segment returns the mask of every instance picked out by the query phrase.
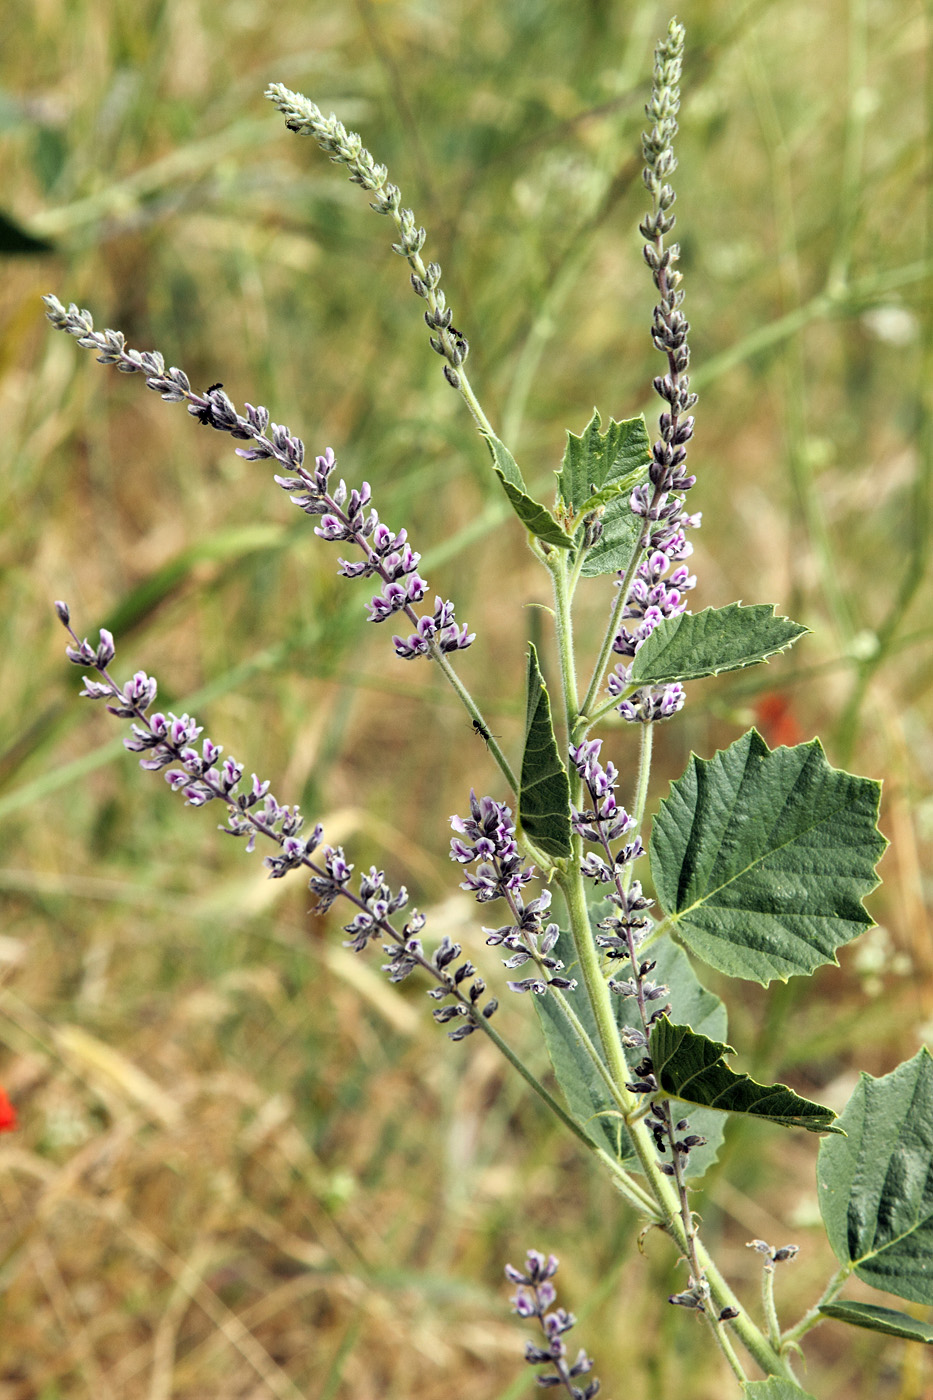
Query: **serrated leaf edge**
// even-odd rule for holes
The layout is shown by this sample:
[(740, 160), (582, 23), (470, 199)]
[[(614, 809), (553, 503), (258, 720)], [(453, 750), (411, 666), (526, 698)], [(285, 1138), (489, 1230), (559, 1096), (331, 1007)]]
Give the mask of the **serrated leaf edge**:
[[(697, 620), (708, 614), (729, 614), (733, 616), (742, 611), (748, 612), (758, 608), (771, 608), (770, 616), (761, 620), (771, 622), (780, 621), (787, 622), (801, 629), (798, 633), (781, 644), (764, 650), (759, 656), (727, 665), (721, 666), (692, 675), (688, 674), (670, 678), (684, 681), (704, 679), (768, 662), (772, 658), (786, 651), (804, 636), (812, 634), (812, 629), (776, 612), (777, 604), (754, 604), (744, 605), (740, 600), (721, 608), (709, 607), (696, 614), (686, 611), (671, 619), (663, 619), (659, 627), (667, 623), (672, 624), (671, 642), (676, 638), (682, 619), (691, 618)], [(632, 681), (642, 683), (642, 678), (637, 675), (637, 652), (632, 665)], [(665, 682), (652, 678), (643, 682), (649, 684), (659, 684)]]

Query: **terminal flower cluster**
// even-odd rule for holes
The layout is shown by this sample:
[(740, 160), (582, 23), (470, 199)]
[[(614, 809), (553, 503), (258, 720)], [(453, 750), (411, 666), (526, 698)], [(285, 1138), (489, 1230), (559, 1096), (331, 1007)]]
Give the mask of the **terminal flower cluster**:
[[(681, 525), (671, 535), (664, 548), (655, 548), (639, 565), (621, 615), (637, 624), (632, 628), (622, 626), (614, 639), (613, 649), (617, 654), (632, 657), (662, 619), (675, 617), (686, 610), (688, 592), (696, 587), (696, 575), (691, 575), (687, 566), (678, 562), (692, 555), (693, 547)], [(675, 564), (674, 572), (665, 580), (664, 575)], [(700, 516), (687, 518), (698, 523)]]
[[(314, 533), (331, 542), (351, 541), (364, 552), (364, 560), (351, 562), (341, 558), (339, 573), (348, 578), (378, 576), (382, 581), (382, 590), (369, 601), (369, 620), (378, 623), (401, 611), (415, 622), (415, 632), (407, 637), (393, 636), (396, 653), (405, 659), (431, 654), (433, 646), (443, 653), (469, 647), (476, 636), (464, 625), (458, 627), (452, 602), (435, 598), (434, 614), (418, 617), (413, 611), (413, 604), (422, 601), (428, 586), (417, 570), (421, 556), (410, 548), (405, 528), (394, 534), (371, 507), (371, 488), (367, 482), (349, 492), (342, 478), (332, 490), (328, 484), (337, 462), (330, 448), (316, 459), (313, 473), (298, 463), (295, 476), (274, 478), (307, 515), (321, 517)], [(242, 456), (266, 455), (264, 449), (239, 452)]]
[(257, 834), (269, 835), (280, 847), (279, 854), (265, 859), (272, 878), (280, 878), (287, 870), (305, 864), (322, 839), (323, 831), (318, 824), (308, 838), (301, 837), (304, 820), (298, 808), (280, 804), (269, 790), (270, 784), (253, 774), (249, 792), (238, 792), (244, 767), (232, 757), (221, 761), (222, 748), (207, 737), (195, 748), (203, 729), (192, 716), (149, 711), (157, 696), (157, 681), (140, 670), (121, 687), (110, 676), (108, 668), (116, 653), (112, 633), (101, 628), (98, 646), (78, 638), (71, 628), (68, 605), (57, 601), (55, 610), (76, 644), (65, 649), (69, 660), (76, 665), (93, 667), (99, 678), (84, 677), (83, 697), (110, 700), (107, 710), (119, 718), (131, 720), (131, 735), (122, 740), (128, 751), (144, 754), (138, 762), (147, 771), (161, 771), (174, 763), (180, 765), (164, 774), (171, 789), (184, 797), (186, 805), (201, 807), (216, 798), (228, 807), (228, 825), (220, 828), (233, 836), (248, 836), (248, 850), (253, 851)]
[(51, 325), (75, 337), (80, 346), (97, 350), (99, 363), (114, 363), (122, 373), (144, 373), (147, 386), (169, 402), (186, 401), (189, 413), (199, 422), (252, 445), (235, 451), (246, 460), (271, 459), (288, 473), (274, 478), (306, 514), (322, 518), (314, 533), (327, 540), (353, 543), (365, 557), (354, 564), (341, 559), (340, 573), (347, 577), (377, 575), (382, 587), (369, 603), (369, 621), (380, 622), (401, 612), (415, 628), (407, 637), (393, 636), (396, 654), (406, 660), (468, 648), (476, 636), (456, 621), (453, 603), (436, 596), (432, 614), (419, 615), (413, 606), (424, 598), (429, 585), (417, 572), (420, 556), (407, 544), (407, 531), (391, 532), (371, 506), (371, 488), (367, 482), (349, 491), (343, 479), (332, 488), (329, 481), (337, 463), (330, 447), (315, 459), (314, 469), (305, 468), (305, 444), (285, 426), (271, 423), (268, 409), (246, 404), (246, 415), (239, 414), (220, 383), (210, 387), (203, 396), (195, 393), (185, 372), (175, 367), (166, 368), (162, 354), (126, 349), (124, 334), (114, 330), (95, 331), (91, 314), (72, 303), (66, 308), (53, 294), (43, 298)]
[[(671, 528), (654, 531), (650, 537), (651, 552), (638, 566), (620, 616), (633, 626), (621, 626), (613, 641), (613, 651), (632, 659), (662, 619), (675, 617), (687, 610), (687, 593), (696, 587), (697, 578), (682, 561), (692, 554), (693, 546), (685, 531), (700, 526), (700, 514), (690, 515), (685, 512), (679, 499), (675, 499), (676, 510), (671, 517)], [(617, 710), (629, 722), (652, 722), (669, 717), (682, 708), (686, 693), (680, 682), (658, 687), (642, 687), (631, 693), (631, 662), (616, 664), (606, 683), (611, 696), (621, 697)], [(673, 568), (670, 577), (663, 577)], [(619, 586), (625, 587), (624, 577)]]
[(538, 1318), (545, 1338), (544, 1346), (526, 1343), (525, 1358), (530, 1365), (546, 1364), (554, 1367), (553, 1373), (544, 1372), (537, 1375), (537, 1385), (546, 1388), (563, 1388), (573, 1400), (591, 1400), (600, 1390), (600, 1381), (594, 1378), (581, 1388), (572, 1382), (591, 1371), (594, 1363), (583, 1349), (579, 1351), (574, 1362), (568, 1365), (565, 1336), (576, 1324), (576, 1316), (556, 1306), (556, 1289), (551, 1281), (556, 1273), (559, 1262), (554, 1255), (545, 1256), (534, 1249), (527, 1253), (524, 1272), (511, 1265), (505, 1267), (506, 1278), (519, 1286), (512, 1300), (514, 1310), (521, 1318)]
[[(684, 532), (699, 525), (701, 516), (686, 513), (683, 499), (697, 479), (686, 471), (687, 444), (695, 432), (692, 411), (698, 397), (689, 388), (689, 324), (682, 311), (683, 295), (679, 243), (664, 243), (677, 222), (672, 211), (676, 196), (668, 180), (678, 166), (673, 149), (680, 99), (679, 89), (685, 30), (674, 21), (657, 51), (651, 99), (645, 109), (651, 127), (643, 134), (644, 181), (653, 205), (638, 229), (645, 240), (643, 251), (658, 292), (652, 327), (653, 345), (667, 357), (667, 373), (652, 380), (655, 391), (666, 405), (659, 418), (659, 437), (653, 444), (647, 482), (635, 488), (629, 500), (633, 513), (645, 521), (640, 542), (647, 555), (632, 573), (619, 579), (626, 596), (621, 617), (638, 622), (636, 628), (621, 627), (613, 645), (617, 653), (631, 657), (663, 617), (673, 617), (686, 608), (685, 595), (697, 581), (680, 562), (693, 551)], [(616, 709), (629, 722), (652, 722), (669, 717), (682, 707), (685, 697), (681, 685), (643, 688), (625, 696)], [(629, 685), (628, 667), (617, 666), (609, 683), (610, 695), (620, 695)], [(665, 583), (662, 578), (673, 565), (680, 565)]]

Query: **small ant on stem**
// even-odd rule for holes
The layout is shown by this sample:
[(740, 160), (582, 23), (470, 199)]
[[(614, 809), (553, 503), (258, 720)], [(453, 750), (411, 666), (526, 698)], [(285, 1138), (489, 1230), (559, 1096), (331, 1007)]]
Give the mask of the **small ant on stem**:
[(484, 724), (478, 719), (472, 719), (472, 727), (475, 733), (484, 739), (485, 746), (488, 748), (490, 739), (501, 737), (501, 736), (492, 734)]

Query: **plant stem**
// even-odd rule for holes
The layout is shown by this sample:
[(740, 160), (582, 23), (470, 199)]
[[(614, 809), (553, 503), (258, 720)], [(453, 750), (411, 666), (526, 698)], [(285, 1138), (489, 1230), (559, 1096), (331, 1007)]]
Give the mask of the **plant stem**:
[(710, 1320), (716, 1331), (721, 1330), (717, 1315), (725, 1308), (736, 1308), (739, 1314), (731, 1323), (743, 1344), (765, 1373), (790, 1377), (786, 1362), (746, 1314), (698, 1237), (689, 1239), (681, 1214), (681, 1203), (675, 1185), (661, 1171), (650, 1135), (641, 1117), (641, 1106), (637, 1096), (625, 1088), (629, 1073), (610, 1001), (611, 996), (592, 941), (581, 876), (576, 872), (557, 877), (568, 906), (572, 934), (584, 983), (598, 1027), (602, 1049), (618, 1088), (617, 1101), (627, 1105), (624, 1118), (629, 1135), (666, 1230), (687, 1257), (693, 1256), (709, 1285), (711, 1298), (716, 1308), (717, 1321)]
[[(491, 733), (479, 708), (445, 654), (436, 645), (431, 652), (432, 658), (440, 668), (451, 686), (460, 699), (471, 718), (479, 726), (489, 750), (513, 792), (517, 795), (519, 791), (518, 781), (505, 755), (496, 740), (496, 736)], [(549, 864), (545, 857), (545, 871)]]
[(574, 732), (578, 716), (578, 703), (576, 674), (567, 562), (564, 551), (555, 550), (548, 562), (553, 584), (555, 603), (555, 630), (559, 657), (566, 730), (565, 740), (569, 743)]
[(741, 1385), (745, 1384), (748, 1378), (729, 1337), (723, 1325), (719, 1324), (713, 1328), (716, 1340), (727, 1362)]
[[(634, 830), (640, 833), (646, 809), (653, 749), (653, 724), (645, 723), (641, 727), (639, 758), (639, 767), (632, 810), (630, 814), (634, 819), (636, 824)], [(634, 863), (628, 863), (623, 872), (623, 887), (626, 892), (630, 889), (634, 872)]]
[(737, 1310), (737, 1315), (728, 1323), (751, 1356), (766, 1374), (792, 1379), (788, 1362), (773, 1346), (744, 1310), (699, 1237), (688, 1240), (677, 1191), (672, 1179), (661, 1173), (650, 1136), (643, 1122), (632, 1117), (625, 1122), (652, 1193), (664, 1217), (664, 1227), (686, 1257), (693, 1255), (709, 1287), (710, 1298), (717, 1317), (707, 1316), (717, 1336), (717, 1340), (729, 1360), (728, 1337), (722, 1335), (724, 1324), (718, 1322), (718, 1314), (727, 1308)]
[(499, 1051), (567, 1129), (599, 1158), (610, 1174), (618, 1190), (636, 1209), (648, 1213), (650, 1218), (656, 1218), (658, 1214), (656, 1204), (649, 1195), (620, 1165), (608, 1151), (597, 1146), (563, 1108), (486, 1019), (480, 1019), (476, 1024), (496, 1046)]
[[(597, 1027), (601, 1049), (607, 1066), (620, 1094), (627, 1115), (632, 1115), (638, 1107), (637, 1097), (623, 1088), (631, 1077), (611, 1003), (611, 995), (592, 936), (578, 849), (576, 848), (570, 871), (555, 877), (566, 901), (570, 923), (570, 931), (580, 971)], [(579, 846), (579, 838), (575, 838), (575, 847)]]
[(774, 1265), (769, 1261), (762, 1270), (762, 1302), (764, 1314), (767, 1322), (769, 1339), (774, 1348), (780, 1351), (781, 1341), (781, 1332), (775, 1305), (774, 1292)]
[(627, 600), (629, 586), (637, 562), (645, 546), (645, 539), (650, 529), (650, 520), (646, 519), (645, 525), (638, 535), (624, 569), (619, 571), (621, 583), (611, 612), (602, 643), (582, 706), (582, 718), (586, 723), (586, 729), (574, 734), (574, 741), (580, 742), (591, 724), (590, 713), (600, 689), (612, 650), (612, 645), (618, 632), (621, 614)]

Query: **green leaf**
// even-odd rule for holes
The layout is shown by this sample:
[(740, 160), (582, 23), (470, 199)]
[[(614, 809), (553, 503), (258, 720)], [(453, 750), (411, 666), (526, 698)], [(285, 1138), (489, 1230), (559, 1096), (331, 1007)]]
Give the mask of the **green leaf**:
[[(627, 1168), (637, 1168), (638, 1162), (617, 1106), (606, 1084), (553, 995), (533, 998), (556, 1079), (569, 1112), (595, 1145), (606, 1151)], [(593, 1046), (599, 1050), (600, 1040), (596, 1021), (584, 989), (580, 987), (565, 993)], [(574, 959), (573, 941), (568, 933), (562, 932), (552, 953), (566, 964), (560, 975), (572, 976), (580, 973)]]
[(515, 487), (520, 492), (526, 492), (527, 488), (517, 463), (509, 450), (494, 434), (483, 432), (483, 436), (491, 453), (495, 470), (502, 480)]
[[(610, 1092), (551, 995), (534, 999), (551, 1061), (569, 1111), (597, 1145), (602, 1146), (631, 1171), (641, 1168)], [(678, 1017), (719, 1036), (726, 1034), (727, 1011), (721, 1000), (701, 985), (685, 953), (668, 940), (651, 950), (658, 963), (652, 977), (669, 986), (669, 999)], [(688, 1160), (687, 1174), (698, 1179), (716, 1159), (724, 1135), (725, 1115), (714, 1110), (698, 1109), (690, 1115), (691, 1130), (708, 1138), (705, 1146), (693, 1149)], [(600, 1045), (596, 1023), (583, 989), (565, 993), (595, 1046)], [(567, 964), (562, 975), (579, 976), (570, 935), (562, 932), (554, 953)], [(631, 1007), (623, 998), (613, 997), (613, 1010), (620, 1029), (631, 1020)], [(606, 901), (590, 910), (593, 924), (614, 908)]]
[(722, 609), (709, 608), (694, 616), (686, 613), (661, 620), (639, 648), (632, 664), (631, 677), (633, 682), (655, 684), (695, 679), (756, 664), (789, 646), (810, 630), (786, 618), (774, 615), (773, 605), (757, 605), (746, 607), (734, 603)]
[(709, 761), (694, 757), (661, 805), (651, 833), (650, 856), (655, 889), (688, 950), (727, 975), (768, 983), (771, 979), (810, 974), (821, 964), (837, 962), (835, 951), (873, 923), (860, 901), (878, 882), (873, 869), (888, 843), (876, 828), (881, 785), (830, 767), (818, 740), (772, 752), (754, 729)]
[(872, 1286), (918, 1303), (933, 1304), (933, 1058), (924, 1046), (914, 1058), (878, 1080), (864, 1074), (839, 1120), (848, 1137), (822, 1143), (817, 1164), (820, 1206), (830, 1243), (839, 1261), (854, 1264), (856, 1275)]
[(580, 437), (568, 432), (562, 468), (557, 474), (561, 499), (572, 511), (575, 516), (608, 503), (624, 492), (627, 496), (636, 484), (645, 479), (647, 466), (651, 459), (650, 445), (643, 415), (620, 422), (610, 418), (606, 433), (600, 432), (601, 422), (599, 413), (595, 408), (590, 422)]
[(560, 756), (552, 723), (549, 699), (535, 649), (531, 644), (528, 658), (526, 725), (518, 801), (518, 818), (521, 828), (536, 845), (548, 855), (558, 859), (569, 857), (571, 853), (570, 794), (568, 777)]
[(649, 1051), (660, 1088), (671, 1097), (695, 1106), (759, 1117), (786, 1127), (800, 1127), (812, 1132), (841, 1132), (832, 1122), (837, 1116), (832, 1110), (800, 1097), (783, 1084), (762, 1086), (743, 1073), (736, 1073), (725, 1063), (724, 1056), (736, 1053), (731, 1046), (697, 1033), (689, 1027), (672, 1023), (667, 1017), (661, 1017), (651, 1029)]
[[(727, 1034), (727, 1009), (722, 1000), (701, 984), (687, 955), (672, 940), (665, 940), (651, 948), (650, 957), (657, 963), (651, 975), (653, 981), (667, 985), (669, 989), (668, 1001), (678, 1022), (689, 1025), (698, 1032), (719, 1039)], [(699, 1106), (689, 1114), (690, 1131), (706, 1138), (706, 1145), (692, 1149), (687, 1162), (686, 1175), (698, 1178), (715, 1162), (724, 1138), (727, 1120), (724, 1114), (713, 1109)], [(613, 1002), (617, 1024), (621, 1027), (632, 1020), (631, 1001), (614, 997)]]
[(519, 469), (512, 455), (501, 441), (491, 433), (483, 433), (492, 457), (494, 469), (515, 513), (530, 532), (538, 538), (554, 546), (569, 550), (574, 547), (572, 539), (544, 505), (530, 497)]
[(588, 578), (616, 572), (627, 567), (644, 524), (642, 519), (633, 515), (629, 508), (627, 499), (620, 498), (607, 508), (602, 518), (603, 532), (597, 543), (586, 553), (581, 569), (581, 575)]
[(70, 128), (48, 125), (39, 125), (35, 130), (32, 155), (32, 167), (41, 185), (44, 194), (50, 195), (63, 172), (69, 158), (69, 148), (65, 133)]
[(843, 1301), (819, 1306), (820, 1313), (828, 1318), (896, 1337), (933, 1344), (933, 1325), (918, 1320), (900, 1311), (867, 1303), (852, 1301)]
[(805, 1391), (795, 1383), (785, 1379), (771, 1376), (764, 1380), (742, 1383), (743, 1394), (750, 1400), (815, 1400), (811, 1393)]
[(646, 479), (651, 455), (649, 440), (643, 416), (620, 422), (610, 419), (606, 432), (602, 434), (600, 414), (594, 409), (593, 417), (581, 436), (568, 433), (562, 468), (557, 474), (560, 498), (574, 514), (601, 507), (603, 532), (600, 539), (586, 554), (581, 571), (585, 578), (618, 571), (627, 565), (644, 522), (632, 514), (628, 502), (632, 488)]

